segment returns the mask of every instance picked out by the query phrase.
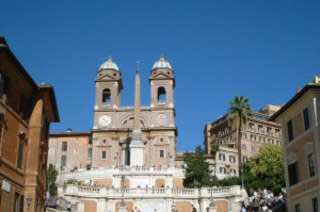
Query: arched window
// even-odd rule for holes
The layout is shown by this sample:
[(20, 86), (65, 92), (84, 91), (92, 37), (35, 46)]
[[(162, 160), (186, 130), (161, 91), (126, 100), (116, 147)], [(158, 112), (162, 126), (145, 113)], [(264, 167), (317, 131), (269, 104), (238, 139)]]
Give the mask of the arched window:
[(159, 103), (163, 103), (166, 102), (166, 91), (164, 87), (159, 87), (158, 90), (157, 95), (158, 93), (157, 97), (158, 95), (158, 101)]
[[(134, 123), (134, 117), (131, 117), (129, 118), (123, 122), (122, 126), (128, 128), (133, 128), (134, 126), (133, 127)], [(143, 121), (141, 119), (140, 122), (140, 126), (141, 128), (145, 128), (145, 125)]]
[(111, 102), (111, 93), (110, 89), (107, 88), (103, 90), (102, 95), (102, 102), (106, 104), (110, 104)]

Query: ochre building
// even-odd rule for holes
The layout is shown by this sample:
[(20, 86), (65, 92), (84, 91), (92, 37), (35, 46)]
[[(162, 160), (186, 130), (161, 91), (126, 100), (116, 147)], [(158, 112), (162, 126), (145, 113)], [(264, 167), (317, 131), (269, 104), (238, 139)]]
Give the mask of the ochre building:
[(314, 81), (308, 84), (294, 95), (279, 111), (272, 116), (272, 119), (281, 124), (283, 131), (283, 143), (285, 172), (285, 176), (288, 199), (288, 211), (296, 212), (307, 211), (319, 211), (320, 185), (320, 179), (319, 175), (320, 171), (320, 130), (319, 126), (320, 114), (320, 78), (316, 77)]
[(4, 38), (0, 36), (0, 212), (40, 212), (44, 211), (46, 194), (46, 175), (48, 144), (48, 135), (50, 123), (59, 121), (59, 119), (53, 87), (46, 84), (37, 85), (29, 75), (10, 49)]

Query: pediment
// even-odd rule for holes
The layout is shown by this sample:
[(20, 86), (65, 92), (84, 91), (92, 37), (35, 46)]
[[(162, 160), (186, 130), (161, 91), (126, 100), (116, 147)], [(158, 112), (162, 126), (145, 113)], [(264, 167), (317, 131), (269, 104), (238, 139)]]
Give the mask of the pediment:
[(152, 76), (153, 79), (169, 79), (167, 78), (171, 79), (173, 77), (164, 73), (160, 72), (161, 73), (158, 73)]
[(113, 76), (109, 74), (104, 74), (100, 76), (99, 76), (97, 80), (108, 80), (113, 81), (120, 80), (118, 78)]

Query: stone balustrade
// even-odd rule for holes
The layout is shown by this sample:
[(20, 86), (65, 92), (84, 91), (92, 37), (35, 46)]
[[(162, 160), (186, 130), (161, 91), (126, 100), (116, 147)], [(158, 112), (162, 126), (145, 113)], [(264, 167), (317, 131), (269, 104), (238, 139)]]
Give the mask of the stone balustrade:
[(130, 167), (128, 166), (124, 166), (122, 167), (99, 168), (95, 169), (87, 170), (79, 170), (72, 172), (62, 172), (58, 177), (59, 182), (61, 182), (66, 181), (70, 179), (74, 179), (80, 181), (88, 181), (91, 179), (96, 178), (109, 177), (113, 177), (125, 175), (130, 176), (142, 176), (140, 175), (149, 176), (155, 176), (159, 175), (166, 176), (184, 176), (184, 170), (183, 168), (171, 167), (146, 167), (134, 166)]
[(204, 187), (199, 189), (195, 188), (129, 188), (131, 189), (123, 188), (110, 188), (94, 186), (86, 185), (66, 185), (64, 193), (65, 196), (92, 196), (104, 198), (137, 198), (141, 197), (157, 198), (161, 197), (176, 198), (202, 198), (219, 197), (223, 197), (239, 195), (241, 194), (240, 190), (240, 186), (220, 187)]

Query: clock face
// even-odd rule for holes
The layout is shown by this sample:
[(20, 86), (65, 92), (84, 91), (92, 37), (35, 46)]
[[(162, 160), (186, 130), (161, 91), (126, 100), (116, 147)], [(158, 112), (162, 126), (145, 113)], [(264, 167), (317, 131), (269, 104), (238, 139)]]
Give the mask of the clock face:
[(104, 115), (100, 117), (98, 121), (100, 126), (103, 127), (104, 127), (108, 126), (111, 122), (112, 120), (110, 116)]

